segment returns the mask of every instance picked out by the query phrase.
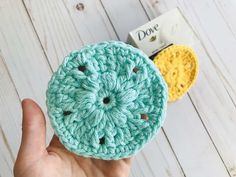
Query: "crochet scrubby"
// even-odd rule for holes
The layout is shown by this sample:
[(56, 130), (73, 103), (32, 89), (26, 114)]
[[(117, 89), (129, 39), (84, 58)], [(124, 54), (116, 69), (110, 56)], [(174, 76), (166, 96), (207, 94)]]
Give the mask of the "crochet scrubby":
[(64, 146), (69, 150), (81, 156), (103, 159), (119, 159), (131, 156), (141, 149), (147, 141), (151, 139), (162, 125), (165, 117), (168, 93), (166, 84), (159, 71), (148, 57), (139, 50), (122, 42), (110, 41), (87, 46), (78, 51), (73, 51), (70, 55), (65, 58), (63, 63), (53, 75), (49, 83), (47, 93), (47, 104), (49, 117), (56, 134)]
[(194, 50), (189, 47), (182, 45), (173, 45), (169, 47), (160, 52), (154, 59), (154, 61), (155, 65), (159, 68), (165, 80), (168, 85), (169, 96), (169, 100), (170, 102), (179, 99), (188, 91), (195, 81), (197, 77), (198, 73), (198, 60)]

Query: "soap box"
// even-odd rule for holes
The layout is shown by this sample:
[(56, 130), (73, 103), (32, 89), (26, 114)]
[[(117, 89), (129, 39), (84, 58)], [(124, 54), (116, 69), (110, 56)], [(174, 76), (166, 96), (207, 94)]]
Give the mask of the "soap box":
[(152, 59), (155, 55), (163, 49), (173, 44), (181, 44), (193, 47), (194, 44), (198, 42), (198, 39), (188, 22), (184, 17), (179, 8), (176, 8), (172, 10), (165, 13), (143, 25), (132, 31), (128, 33), (128, 38), (127, 43), (128, 43), (140, 49), (145, 53)]

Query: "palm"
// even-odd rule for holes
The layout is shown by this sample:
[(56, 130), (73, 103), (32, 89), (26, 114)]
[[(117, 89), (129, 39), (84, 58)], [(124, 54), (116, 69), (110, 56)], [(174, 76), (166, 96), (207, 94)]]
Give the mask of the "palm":
[[(81, 157), (74, 154), (65, 149), (56, 136), (54, 136), (49, 146), (45, 148), (44, 140), (38, 140), (35, 138), (30, 141), (29, 136), (32, 138), (32, 134), (38, 135), (42, 130), (38, 128), (36, 129), (40, 132), (31, 132), (31, 136), (28, 132), (24, 135), (24, 119), (23, 121), (23, 133), (22, 142), (14, 169), (15, 177), (53, 177), (110, 177), (124, 177), (128, 176), (130, 168), (131, 162), (131, 158), (124, 159), (120, 160), (112, 160), (108, 161), (97, 159)], [(27, 121), (27, 126), (32, 126)], [(30, 128), (35, 131), (35, 127)], [(36, 125), (37, 128), (37, 124), (41, 124), (38, 121)], [(38, 118), (40, 114), (36, 114)], [(40, 135), (36, 138), (40, 139)], [(28, 136), (28, 137), (24, 138), (24, 136)], [(43, 135), (44, 139), (46, 137)], [(22, 118), (27, 119), (29, 118)], [(38, 144), (38, 146), (35, 145)]]
[[(95, 177), (93, 176), (100, 177), (111, 177), (109, 176), (116, 177), (127, 176), (128, 172), (129, 172), (130, 162), (130, 158), (121, 160), (104, 161), (104, 160), (90, 158), (86, 158), (79, 156), (76, 155), (66, 150), (64, 147), (55, 136), (50, 144), (51, 145), (47, 148), (48, 154), (49, 154), (48, 159), (52, 161), (51, 163), (54, 164), (53, 169), (61, 169), (59, 173), (60, 175), (58, 176), (68, 176), (72, 177), (76, 176), (83, 177)], [(69, 170), (64, 170), (67, 169)]]

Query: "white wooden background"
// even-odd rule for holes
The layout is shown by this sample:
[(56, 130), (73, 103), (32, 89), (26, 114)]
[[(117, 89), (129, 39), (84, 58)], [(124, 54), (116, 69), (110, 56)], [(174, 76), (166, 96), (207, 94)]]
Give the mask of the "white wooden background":
[[(46, 113), (45, 98), (45, 91), (52, 72), (56, 70), (63, 57), (73, 49), (77, 49), (86, 44), (112, 39), (126, 41), (128, 32), (166, 11), (178, 6), (190, 22), (200, 40), (196, 48), (200, 61), (200, 73), (196, 84), (182, 100), (169, 104), (167, 117), (164, 127), (155, 139), (144, 148), (136, 157), (133, 164), (130, 177), (236, 177), (236, 171), (236, 35), (236, 0), (0, 0), (0, 177), (13, 177), (12, 169), (19, 145), (21, 134), (21, 117), (20, 100), (26, 97), (30, 97), (36, 100), (43, 108)], [(53, 131), (48, 125), (48, 141), (51, 137)], [(77, 4), (84, 5), (84, 8), (76, 8)]]

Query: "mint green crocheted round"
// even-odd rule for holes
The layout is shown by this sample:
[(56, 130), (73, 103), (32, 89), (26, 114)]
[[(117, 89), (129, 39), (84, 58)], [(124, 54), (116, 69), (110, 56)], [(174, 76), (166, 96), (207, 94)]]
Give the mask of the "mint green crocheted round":
[(65, 58), (63, 63), (53, 75), (48, 85), (47, 96), (47, 104), (49, 117), (56, 134), (64, 146), (69, 150), (81, 156), (103, 159), (119, 159), (128, 157), (135, 154), (139, 150), (155, 135), (158, 129), (162, 126), (165, 116), (167, 101), (167, 87), (159, 71), (143, 52), (133, 47), (122, 42), (110, 41), (86, 46), (79, 50), (73, 51), (70, 55)]

